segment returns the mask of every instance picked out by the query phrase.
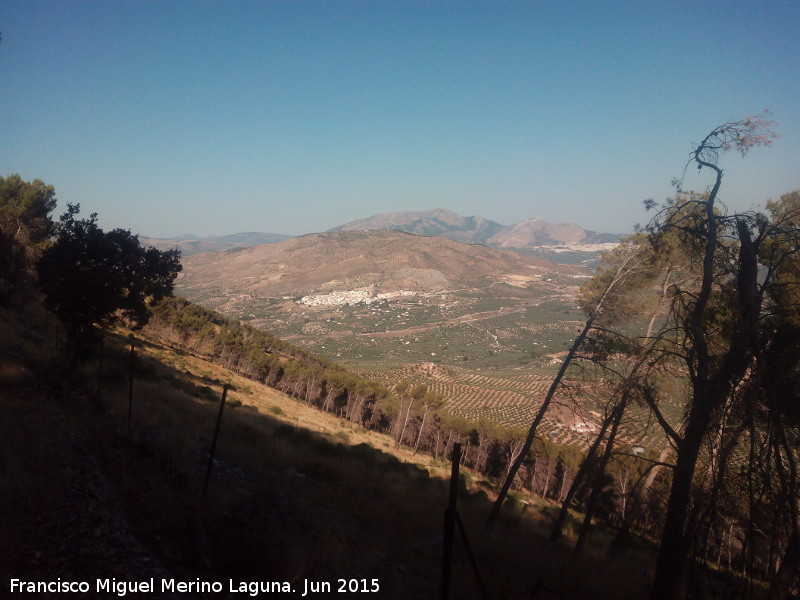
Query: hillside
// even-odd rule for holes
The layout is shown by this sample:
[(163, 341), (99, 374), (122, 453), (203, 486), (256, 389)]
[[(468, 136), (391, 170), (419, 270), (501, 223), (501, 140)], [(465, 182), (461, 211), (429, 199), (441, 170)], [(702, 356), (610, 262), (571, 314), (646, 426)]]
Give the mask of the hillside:
[[(381, 231), (353, 231), (312, 234), (276, 243), (216, 254), (189, 257), (184, 263), (185, 272), (181, 277), (181, 287), (205, 290), (213, 288), (241, 293), (277, 296), (323, 291), (343, 291), (371, 287), (378, 291), (451, 289), (462, 286), (465, 281), (489, 280), (530, 281), (541, 279), (541, 275), (559, 269), (554, 264), (476, 245), (462, 244), (444, 237), (424, 237), (391, 230)], [(578, 270), (567, 268), (565, 272), (574, 273)]]
[[(10, 324), (0, 315), (4, 337), (0, 346), (0, 382), (4, 386), (0, 500), (7, 509), (0, 517), (0, 575), (36, 581), (92, 581), (107, 578), (134, 583), (153, 580), (221, 583), (284, 582), (295, 590), (288, 598), (300, 597), (306, 581), (338, 583), (339, 578), (379, 583), (374, 598), (411, 599), (434, 597), (438, 592), (442, 546), (442, 513), (447, 501), (447, 461), (393, 448), (392, 438), (315, 410), (312, 406), (153, 339), (135, 338), (132, 424), (127, 425), (130, 362), (126, 335), (109, 335), (101, 373), (95, 361), (70, 369), (59, 359), (52, 323), (28, 314), (33, 327)], [(511, 503), (493, 540), (477, 534), (489, 507), (490, 483), (464, 471), (458, 506), (488, 587), (499, 597), (518, 597), (536, 585), (561, 598), (615, 598), (621, 588), (632, 598), (645, 597), (645, 581), (634, 570), (648, 567), (649, 558), (636, 556), (635, 564), (610, 565), (593, 557), (575, 561), (565, 549), (544, 542), (551, 502)], [(207, 496), (200, 497), (223, 383), (230, 387)], [(454, 597), (474, 597), (477, 590), (462, 549), (458, 547), (453, 576)], [(151, 597), (218, 599), (225, 592), (157, 594)], [(109, 593), (85, 593), (84, 598), (111, 598)], [(594, 574), (589, 578), (566, 576), (575, 570)], [(25, 331), (50, 332), (40, 337), (24, 336)], [(336, 597), (361, 597), (357, 592)]]
[(260, 327), (330, 358), (350, 363), (445, 361), (463, 364), (516, 364), (562, 351), (582, 317), (574, 305), (578, 287), (586, 274), (576, 267), (561, 265), (511, 252), (453, 241), (442, 237), (425, 237), (387, 230), (314, 234), (273, 244), (220, 253), (186, 257), (175, 290), (190, 299)]

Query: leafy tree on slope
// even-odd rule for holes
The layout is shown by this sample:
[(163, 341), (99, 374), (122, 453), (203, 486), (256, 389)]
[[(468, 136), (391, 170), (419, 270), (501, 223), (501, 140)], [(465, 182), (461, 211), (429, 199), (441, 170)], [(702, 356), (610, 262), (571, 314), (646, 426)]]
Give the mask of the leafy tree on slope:
[(26, 273), (31, 272), (33, 265), (48, 241), (54, 226), (50, 215), (56, 204), (54, 188), (37, 179), (31, 182), (23, 181), (17, 173), (4, 178), (0, 176), (0, 306), (8, 306), (16, 289)]
[(172, 293), (174, 280), (181, 269), (178, 250), (160, 251), (152, 247), (142, 248), (137, 237), (126, 230), (120, 229), (105, 232), (97, 226), (97, 215), (93, 214), (87, 219), (78, 219), (79, 205), (68, 204), (68, 208), (56, 225), (57, 235), (52, 245), (45, 250), (38, 264), (40, 288), (45, 295), (45, 305), (62, 319), (73, 340), (80, 346), (90, 339), (96, 327), (105, 329), (124, 317), (136, 326), (143, 326), (150, 317), (146, 302), (159, 299)]

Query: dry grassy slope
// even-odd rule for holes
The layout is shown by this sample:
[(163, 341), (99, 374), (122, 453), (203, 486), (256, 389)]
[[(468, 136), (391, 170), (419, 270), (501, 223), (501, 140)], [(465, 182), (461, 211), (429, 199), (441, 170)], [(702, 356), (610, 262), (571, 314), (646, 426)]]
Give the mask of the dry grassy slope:
[[(276, 389), (244, 377), (199, 357), (184, 353), (178, 353), (161, 345), (150, 342), (139, 351), (190, 377), (195, 377), (206, 380), (223, 381), (230, 383), (232, 388), (227, 397), (230, 404), (251, 407), (272, 419), (322, 434), (331, 435), (335, 441), (355, 445), (365, 443), (405, 462), (427, 469), (433, 474), (444, 477), (448, 475), (448, 464), (432, 461), (429, 455), (415, 453), (407, 447), (394, 448), (394, 440), (391, 436), (363, 428), (294, 398)], [(218, 383), (210, 385), (217, 395), (221, 395), (223, 388)]]
[(576, 268), (478, 245), (465, 244), (441, 237), (422, 237), (395, 231), (349, 231), (313, 234), (275, 244), (257, 246), (240, 250), (186, 257), (183, 261), (184, 268), (178, 287), (188, 290), (187, 295), (205, 290), (226, 290), (270, 296), (304, 293), (316, 290), (342, 290), (378, 284), (381, 290), (399, 289), (409, 284), (409, 269), (419, 285), (458, 287), (459, 282), (480, 279), (499, 281), (506, 277), (530, 277), (553, 272), (579, 272)]
[[(446, 464), (394, 448), (389, 438), (360, 430), (272, 390), (189, 355), (150, 342), (138, 341), (132, 430), (126, 428), (129, 355), (125, 336), (108, 336), (101, 386), (94, 363), (79, 369), (55, 369), (61, 363), (46, 325), (29, 316), (6, 320), (0, 315), (0, 401), (5, 417), (0, 423), (0, 504), (9, 510), (0, 512), (0, 576), (40, 580), (91, 580), (102, 576), (134, 581), (166, 577), (187, 581), (241, 579), (248, 581), (336, 581), (337, 577), (378, 579), (382, 590), (373, 597), (412, 600), (434, 597), (438, 591), (442, 514), (448, 496), (444, 479)], [(517, 504), (502, 517), (494, 540), (474, 534), (475, 550), (493, 597), (523, 598), (539, 576), (558, 598), (644, 598), (644, 583), (630, 564), (610, 566), (590, 557), (576, 562), (565, 549), (542, 541), (547, 528), (540, 513)], [(224, 417), (209, 494), (201, 505), (198, 498), (222, 381), (234, 385)], [(459, 507), (469, 532), (479, 531), (489, 507), (485, 493), (475, 489), (459, 497)], [(454, 564), (454, 597), (475, 597), (476, 588), (461, 549)], [(183, 596), (189, 598), (221, 598), (221, 594)]]

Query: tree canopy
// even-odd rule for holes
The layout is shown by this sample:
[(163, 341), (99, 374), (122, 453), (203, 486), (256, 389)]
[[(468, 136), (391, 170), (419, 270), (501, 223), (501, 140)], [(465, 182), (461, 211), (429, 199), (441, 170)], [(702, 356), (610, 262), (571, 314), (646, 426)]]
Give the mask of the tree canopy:
[(95, 327), (105, 328), (122, 318), (129, 320), (136, 327), (146, 323), (149, 317), (146, 301), (160, 299), (172, 293), (175, 278), (181, 269), (179, 250), (161, 251), (152, 247), (142, 248), (137, 237), (127, 230), (120, 229), (104, 232), (97, 224), (97, 215), (93, 214), (87, 219), (78, 219), (79, 205), (68, 204), (67, 210), (56, 225), (56, 236), (54, 241), (44, 252), (38, 264), (40, 290), (45, 294), (45, 304), (53, 312), (58, 315), (76, 340), (84, 340)]
[[(798, 466), (800, 435), (792, 406), (797, 406), (798, 341), (797, 321), (800, 284), (797, 255), (800, 239), (797, 191), (767, 205), (769, 215), (752, 211), (730, 215), (718, 199), (724, 173), (718, 162), (722, 152), (733, 149), (744, 155), (752, 148), (771, 144), (773, 122), (762, 115), (724, 124), (711, 131), (694, 149), (687, 164), (711, 171), (714, 181), (705, 194), (681, 191), (662, 206), (639, 240), (650, 277), (629, 283), (643, 291), (655, 291), (664, 308), (657, 325), (652, 318), (640, 343), (639, 357), (652, 390), (645, 397), (651, 411), (675, 449), (671, 480), (652, 596), (654, 600), (673, 600), (695, 584), (686, 577), (689, 560), (701, 560), (727, 523), (742, 523), (744, 571), (769, 574), (771, 598), (783, 597), (800, 561), (800, 512)], [(681, 420), (663, 411), (657, 400), (660, 375), (678, 384), (685, 407)], [(609, 327), (635, 314), (629, 297), (609, 298)], [(590, 303), (617, 261), (609, 254), (596, 282), (583, 288)], [(770, 540), (770, 553), (759, 553), (756, 531)], [(775, 516), (770, 521), (763, 518), (763, 506), (770, 506)]]
[(23, 181), (17, 173), (6, 178), (0, 177), (0, 230), (6, 235), (23, 243), (33, 246), (39, 245), (48, 239), (53, 229), (53, 223), (50, 216), (56, 205), (55, 191), (53, 185), (48, 185), (38, 179), (28, 182)]
[(17, 173), (6, 177), (0, 177), (0, 305), (6, 306), (10, 303), (13, 292), (20, 284), (24, 274), (30, 272), (37, 258), (48, 242), (53, 230), (53, 224), (50, 214), (55, 207), (56, 201), (54, 188), (38, 179), (27, 183)]

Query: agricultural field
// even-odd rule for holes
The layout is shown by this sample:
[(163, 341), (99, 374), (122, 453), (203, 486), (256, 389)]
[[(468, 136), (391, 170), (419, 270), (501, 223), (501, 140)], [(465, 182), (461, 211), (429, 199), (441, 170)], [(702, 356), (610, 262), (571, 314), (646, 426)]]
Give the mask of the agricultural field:
[[(367, 367), (353, 368), (359, 375), (377, 380), (390, 387), (404, 378), (428, 384), (431, 389), (445, 396), (447, 413), (475, 422), (486, 420), (514, 430), (527, 430), (546, 395), (558, 367), (558, 360), (547, 366), (531, 369), (519, 367), (502, 369), (498, 368), (471, 370), (458, 366), (445, 366), (431, 362), (393, 367)], [(538, 430), (540, 435), (566, 445), (585, 447), (591, 442), (598, 430), (604, 414), (604, 408), (613, 391), (593, 383), (576, 380), (567, 380), (557, 394)], [(650, 450), (663, 447), (664, 438), (660, 428), (649, 420), (645, 408), (634, 406), (628, 413), (621, 426), (620, 439), (629, 446), (642, 445)], [(682, 410), (679, 402), (666, 398), (661, 407), (672, 420), (677, 421)]]
[(391, 302), (349, 305), (318, 309), (295, 304), (291, 310), (263, 307), (260, 314), (271, 312), (270, 316), (233, 315), (273, 334), (348, 366), (379, 363), (392, 365), (424, 362), (478, 368), (545, 364), (569, 347), (584, 318), (575, 305), (552, 299), (541, 300), (484, 296), (477, 299), (452, 294), (420, 295)]
[[(391, 386), (404, 377), (426, 383), (445, 398), (447, 413), (473, 421), (486, 420), (511, 429), (528, 429), (566, 353), (586, 319), (576, 304), (576, 279), (554, 276), (551, 289), (533, 288), (497, 283), (485, 289), (473, 288), (447, 292), (409, 294), (389, 299), (321, 306), (304, 303), (301, 297), (243, 299), (226, 309), (229, 314), (338, 363), (358, 373)], [(600, 388), (590, 381), (571, 381), (558, 395), (539, 431), (553, 440), (569, 445), (586, 446), (599, 426), (611, 390)], [(623, 425), (623, 438), (632, 444), (660, 447), (664, 443), (657, 427), (647, 421), (646, 410), (633, 410)], [(667, 412), (677, 419), (681, 408), (666, 401)]]
[[(560, 364), (587, 317), (578, 305), (579, 287), (591, 274), (575, 267), (545, 263), (477, 246), (463, 245), (451, 246), (433, 238), (406, 237), (385, 231), (378, 240), (364, 234), (303, 239), (293, 244), (302, 246), (274, 256), (275, 248), (257, 248), (189, 262), (186, 276), (177, 281), (176, 291), (193, 300), (391, 386), (404, 376), (425, 383), (445, 398), (447, 413), (473, 421), (486, 420), (508, 428), (528, 428), (539, 407)], [(611, 391), (602, 389), (589, 378), (577, 392), (578, 381), (570, 384), (571, 398), (560, 392), (540, 431), (553, 439), (569, 444), (584, 445), (598, 426)], [(626, 428), (627, 439), (640, 442), (647, 439), (653, 429), (643, 418), (632, 417)]]

